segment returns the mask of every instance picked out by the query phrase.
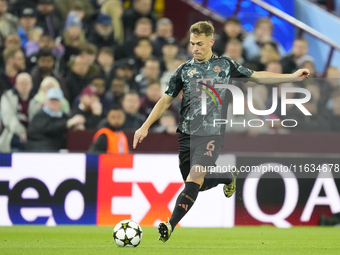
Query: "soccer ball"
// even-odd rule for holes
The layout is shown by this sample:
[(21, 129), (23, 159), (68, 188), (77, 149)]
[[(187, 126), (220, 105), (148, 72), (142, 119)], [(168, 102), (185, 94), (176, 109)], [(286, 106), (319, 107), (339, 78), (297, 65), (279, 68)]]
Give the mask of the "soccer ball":
[(143, 233), (141, 228), (138, 223), (132, 220), (123, 220), (116, 225), (113, 231), (113, 238), (116, 244), (120, 247), (137, 247), (140, 243), (141, 242)]

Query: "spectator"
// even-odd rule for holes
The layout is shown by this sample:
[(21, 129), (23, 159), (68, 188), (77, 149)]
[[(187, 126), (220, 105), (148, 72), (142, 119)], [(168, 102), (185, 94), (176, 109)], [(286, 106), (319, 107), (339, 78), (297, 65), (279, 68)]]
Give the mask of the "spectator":
[(330, 121), (331, 130), (334, 131), (339, 132), (340, 130), (340, 92), (338, 91), (337, 91), (333, 93), (331, 98), (333, 103), (333, 109), (331, 110)]
[(111, 85), (110, 90), (106, 92), (105, 97), (110, 103), (111, 101), (111, 105), (121, 105), (122, 102), (126, 92), (128, 90), (128, 86), (126, 83), (125, 79), (122, 78), (117, 76), (112, 81)]
[(144, 66), (141, 71), (135, 78), (135, 80), (138, 85), (138, 93), (142, 96), (144, 96), (146, 92), (147, 87), (150, 80), (158, 79), (160, 74), (160, 64), (157, 58), (151, 58), (146, 61)]
[(48, 34), (52, 39), (54, 39), (61, 35), (62, 21), (59, 17), (59, 16), (56, 15), (55, 10), (54, 0), (38, 0), (37, 11), (37, 26), (43, 28), (44, 33)]
[(243, 43), (243, 47), (245, 50), (246, 60), (248, 60), (252, 59), (258, 55), (260, 54), (260, 50), (265, 43), (268, 42), (274, 42), (277, 44), (280, 55), (281, 56), (285, 55), (285, 51), (280, 43), (272, 38), (273, 25), (269, 18), (262, 18), (257, 21), (254, 29), (254, 33), (250, 34), (245, 38)]
[(31, 56), (34, 53), (38, 51), (38, 46), (39, 48), (38, 42), (40, 39), (43, 33), (43, 30), (39, 28), (34, 28), (29, 32), (28, 39), (28, 40), (24, 48), (26, 57), (27, 56)]
[(114, 37), (118, 44), (123, 44), (124, 40), (124, 29), (122, 19), (123, 9), (122, 2), (119, 0), (108, 0), (103, 3), (103, 4), (101, 8), (101, 13), (110, 15), (113, 25), (112, 23), (114, 33)]
[(96, 20), (93, 33), (89, 34), (88, 41), (95, 45), (99, 48), (105, 47), (109, 47), (113, 49), (114, 51), (117, 46), (118, 46), (118, 42), (115, 40), (111, 17), (107, 14), (99, 14)]
[[(277, 119), (276, 115), (268, 116), (260, 116), (256, 115), (250, 111), (248, 106), (248, 102), (246, 99), (244, 102), (245, 108), (244, 106), (245, 111), (244, 115), (233, 115), (233, 105), (228, 106), (228, 111), (227, 118), (228, 122), (226, 126), (226, 132), (244, 132), (251, 136), (256, 136), (265, 133), (269, 133), (271, 128), (270, 122), (264, 121), (264, 125), (260, 127), (252, 127), (248, 125), (240, 125), (235, 123), (243, 123), (243, 122), (247, 123), (251, 120), (262, 120), (263, 117), (266, 117), (268, 119)], [(264, 110), (265, 108), (264, 102), (262, 101), (260, 96), (259, 96), (254, 93), (253, 96), (253, 104), (254, 108), (260, 110)]]
[(16, 48), (20, 48), (21, 46), (21, 40), (20, 36), (16, 33), (13, 33), (9, 34), (6, 38), (4, 47), (5, 49), (11, 47)]
[(23, 9), (20, 15), (20, 28), (18, 29), (18, 33), (21, 38), (21, 47), (24, 48), (25, 48), (27, 41), (28, 43), (29, 38), (29, 34), (32, 29), (34, 29), (37, 21), (36, 14), (35, 10), (32, 8), (27, 8)]
[(26, 67), (24, 54), (20, 48), (6, 48), (3, 53), (3, 56), (5, 64), (5, 69), (1, 72), (0, 77), (0, 97), (5, 90), (10, 89), (14, 86), (16, 82), (16, 78), (19, 72), (24, 71)]
[(134, 66), (135, 62), (134, 59), (123, 59), (116, 62), (113, 74), (114, 74), (114, 77), (119, 77), (125, 79), (125, 80), (128, 85), (130, 90), (140, 91), (139, 90), (138, 85), (135, 80)]
[(2, 42), (3, 43), (9, 34), (15, 33), (18, 31), (19, 27), (19, 22), (18, 18), (11, 14), (7, 12), (8, 8), (7, 0), (0, 0), (0, 42)]
[[(99, 98), (103, 108), (103, 114), (106, 115), (109, 110), (111, 106), (111, 101), (106, 98), (105, 95), (105, 79), (101, 76), (93, 76), (89, 81), (89, 86), (95, 87), (97, 89)], [(80, 96), (79, 96), (74, 100), (73, 105), (75, 108), (80, 102)]]
[(74, 100), (81, 92), (87, 85), (88, 81), (88, 76), (87, 76), (89, 69), (89, 65), (84, 57), (79, 55), (80, 56), (75, 57), (74, 61), (71, 63), (70, 70), (67, 75), (65, 79), (66, 84), (69, 90), (70, 104), (71, 102), (71, 105)]
[(62, 44), (58, 42), (54, 42), (50, 36), (46, 34), (42, 34), (36, 41), (34, 40), (30, 40), (26, 45), (26, 53), (28, 70), (32, 70), (33, 68), (37, 63), (37, 58), (40, 50), (46, 50), (51, 52), (55, 58), (55, 65), (54, 67), (55, 71), (63, 71), (64, 62), (61, 61), (63, 56), (65, 52), (65, 48)]
[(101, 70), (99, 65), (96, 63), (95, 62), (96, 59), (98, 54), (98, 48), (93, 44), (88, 43), (82, 48), (81, 52), (81, 56), (85, 58), (86, 62), (89, 64), (89, 69), (87, 75), (88, 76), (92, 76), (97, 75), (99, 74)]
[(5, 67), (4, 59), (3, 58), (3, 54), (5, 49), (10, 47), (15, 48), (20, 48), (21, 46), (21, 40), (19, 36), (15, 33), (16, 34), (9, 34), (6, 38), (4, 44), (5, 45), (0, 45), (0, 50), (1, 54), (0, 59), (0, 73), (3, 72), (3, 71)]
[(86, 42), (85, 36), (83, 31), (82, 30), (82, 23), (76, 12), (70, 12), (70, 13), (67, 18), (65, 25), (65, 30), (63, 36), (63, 42), (62, 42), (65, 47), (65, 53), (64, 58), (67, 63), (71, 57), (80, 54), (82, 48), (85, 46)]
[(287, 55), (283, 57), (280, 61), (280, 62), (282, 66), (282, 73), (292, 73), (296, 71), (298, 69), (297, 62), (299, 59), (308, 53), (308, 43), (305, 39), (301, 38), (298, 38), (294, 40), (292, 49), (290, 54)]
[(145, 37), (141, 37), (143, 38), (139, 38), (134, 48), (135, 60), (135, 64), (136, 72), (139, 72), (146, 62), (152, 55), (153, 48), (152, 47), (151, 41), (147, 38)]
[[(278, 98), (277, 105), (276, 109), (273, 114), (274, 114), (280, 118), (282, 121), (282, 119), (286, 119), (287, 116), (283, 115), (281, 115), (281, 109), (282, 103), (281, 96), (282, 88), (293, 88), (295, 84), (291, 83), (283, 83), (278, 85)], [(291, 93), (286, 93), (286, 99), (294, 99), (295, 97), (295, 93), (289, 92)], [(286, 104), (286, 112), (288, 112), (293, 106), (293, 104)], [(272, 105), (272, 97), (271, 100), (268, 100), (267, 109), (271, 109), (270, 108)]]
[(63, 92), (66, 96), (66, 98), (69, 98), (69, 92), (64, 80), (62, 76), (54, 70), (55, 60), (55, 58), (50, 50), (40, 50), (36, 56), (37, 58), (37, 65), (32, 69), (31, 73), (33, 81), (34, 87), (33, 86), (33, 91), (37, 92), (41, 83), (45, 77), (53, 77), (57, 79)]
[(180, 56), (178, 57), (177, 57), (172, 61), (168, 64), (168, 69), (164, 72), (163, 73), (160, 80), (161, 82), (161, 90), (162, 94), (165, 92), (167, 87), (168, 87), (170, 79), (173, 74), (179, 66), (186, 62), (186, 61), (185, 57), (181, 56)]
[(56, 87), (51, 87), (46, 94), (46, 99), (42, 109), (35, 115), (28, 129), (28, 134), (27, 151), (56, 152), (62, 149), (66, 148), (66, 131), (69, 129), (80, 130), (84, 130), (85, 117), (81, 115), (76, 115), (69, 119), (65, 114), (65, 113), (62, 109), (62, 103), (64, 99), (62, 91)]
[(119, 59), (133, 57), (134, 55), (133, 51), (130, 50), (137, 44), (139, 38), (147, 37), (149, 40), (152, 33), (152, 23), (150, 19), (143, 17), (139, 19), (138, 19), (133, 33), (128, 37), (126, 39), (119, 49), (116, 53), (116, 58)]
[(162, 49), (162, 54), (161, 71), (162, 73), (170, 68), (170, 63), (174, 61), (176, 56), (179, 54), (179, 47), (176, 42), (174, 38), (168, 38)]
[(281, 66), (280, 62), (276, 61), (272, 61), (268, 63), (266, 67), (265, 71), (269, 72), (278, 73), (282, 73), (282, 64)]
[(93, 138), (93, 142), (88, 152), (91, 153), (106, 153), (125, 154), (129, 153), (128, 141), (125, 135), (121, 130), (122, 127), (125, 121), (125, 116), (123, 110), (120, 108), (112, 108), (109, 112), (107, 116), (107, 121), (103, 128), (97, 131)]
[(105, 77), (105, 88), (109, 88), (109, 84), (113, 77), (112, 78), (114, 66), (115, 57), (114, 59), (114, 53), (111, 47), (102, 47), (99, 52), (98, 56), (97, 57), (97, 63), (98, 63), (101, 70), (100, 71), (100, 75), (103, 77)]
[(89, 34), (93, 29), (93, 25), (95, 22), (97, 15), (97, 13), (92, 10), (91, 9), (92, 12), (93, 13), (88, 15), (86, 12), (86, 6), (77, 0), (75, 0), (71, 7), (70, 12), (76, 12), (78, 16), (82, 22), (82, 29), (84, 32), (86, 38), (87, 38)]
[(153, 50), (153, 55), (157, 56), (157, 57), (161, 58), (163, 55), (162, 49), (164, 45), (168, 43), (168, 39), (172, 38), (172, 39), (175, 43), (175, 39), (173, 37), (173, 24), (170, 19), (166, 18), (162, 18), (157, 21), (156, 28), (156, 36), (157, 37), (152, 40)]
[(298, 59), (297, 64), (298, 68), (308, 68), (310, 72), (309, 78), (320, 78), (321, 76), (322, 75), (318, 73), (315, 68), (315, 62), (314, 58), (308, 55), (304, 55)]
[[(257, 85), (253, 87), (253, 94), (257, 96), (259, 100), (264, 103), (267, 102), (268, 98), (268, 90), (267, 86), (263, 85)], [(264, 109), (264, 106), (263, 107)]]
[[(236, 40), (242, 43), (243, 39), (242, 28), (240, 20), (236, 17), (229, 17), (226, 21), (224, 25), (224, 27), (218, 38), (215, 42), (213, 46), (213, 52), (214, 52), (219, 56), (224, 55), (225, 51), (227, 45), (230, 40)], [(234, 45), (236, 45), (235, 42)]]
[(76, 0), (72, 1), (66, 0), (55, 0), (55, 6), (60, 14), (61, 14), (63, 20), (65, 20), (67, 17), (70, 11), (77, 11), (79, 15), (80, 13), (81, 15), (81, 19), (83, 19), (86, 15), (86, 17), (90, 17), (93, 15), (94, 11), (92, 6), (88, 0)]
[[(151, 111), (161, 97), (161, 88), (159, 80), (155, 79), (151, 79), (148, 84), (147, 87), (145, 97), (141, 99), (141, 105), (139, 111), (139, 112), (145, 119), (150, 115)], [(159, 120), (153, 124), (153, 127), (159, 125)]]
[(83, 115), (86, 119), (85, 126), (86, 129), (94, 129), (104, 116), (103, 115), (103, 109), (99, 99), (99, 94), (98, 90), (94, 87), (90, 86), (88, 86), (82, 90), (80, 98), (80, 102), (78, 106), (74, 107), (72, 111), (72, 116), (79, 114)]
[(37, 3), (37, 1), (35, 0), (18, 0), (12, 1), (14, 0), (10, 0), (6, 2), (10, 3), (9, 4), (9, 12), (16, 16), (16, 17), (20, 17), (21, 11), (26, 8), (29, 8), (36, 9)]
[(327, 68), (326, 77), (328, 81), (332, 86), (334, 89), (335, 90), (339, 90), (340, 88), (340, 70), (338, 68), (330, 66), (330, 67)]
[[(56, 78), (48, 76), (43, 79), (41, 83), (38, 91), (34, 98), (37, 102), (38, 101), (42, 106), (46, 100), (46, 95), (47, 91), (51, 88), (55, 88), (60, 89), (60, 85), (58, 80)], [(70, 112), (70, 107), (69, 103), (65, 97), (64, 99), (64, 95), (61, 100), (61, 109), (64, 113), (68, 115)]]
[(31, 92), (33, 86), (31, 76), (27, 73), (20, 73), (18, 76), (14, 87), (3, 94), (1, 98), (1, 116), (4, 129), (0, 137), (0, 151), (3, 153), (7, 153), (13, 151), (20, 151), (24, 150), (27, 137), (27, 128), (33, 117), (40, 109), (40, 103), (33, 99)]
[(242, 65), (245, 62), (242, 56), (243, 49), (242, 44), (239, 40), (235, 39), (229, 39), (227, 43), (226, 44), (225, 50), (223, 54), (225, 56), (226, 56)]
[(140, 106), (140, 99), (138, 93), (134, 91), (131, 91), (125, 95), (123, 101), (122, 100), (122, 105), (126, 118), (125, 122), (122, 129), (125, 130), (134, 130), (134, 131), (141, 127), (145, 119), (143, 117), (138, 111)]
[(255, 65), (256, 65), (255, 71), (264, 71), (266, 68), (267, 64), (273, 61), (277, 61), (281, 58), (280, 57), (277, 46), (274, 42), (266, 42), (263, 46), (260, 51), (260, 55), (256, 57), (249, 61), (249, 62), (254, 64)]
[(304, 103), (304, 107), (305, 107), (307, 111), (311, 113), (311, 115), (304, 115), (298, 107), (294, 105), (290, 110), (287, 110), (287, 114), (286, 118), (289, 119), (294, 119), (299, 124), (294, 127), (289, 128), (294, 131), (307, 131), (311, 132), (324, 131), (328, 131), (330, 128), (330, 124), (327, 119), (326, 117), (321, 114), (318, 114), (318, 102), (312, 97), (308, 102)]
[(125, 10), (122, 17), (124, 28), (125, 33), (125, 37), (129, 36), (134, 30), (135, 26), (137, 20), (142, 17), (146, 17), (150, 19), (151, 20), (153, 25), (153, 30), (155, 27), (155, 25), (157, 21), (157, 17), (152, 9), (152, 0), (134, 0), (132, 4), (132, 7), (127, 10)]
[(176, 134), (177, 126), (176, 119), (174, 115), (171, 111), (165, 111), (163, 115), (161, 117), (159, 121), (159, 126), (155, 127), (153, 130), (154, 132), (161, 133), (165, 132), (169, 134)]
[(316, 81), (310, 80), (308, 84), (306, 84), (305, 88), (309, 91), (310, 91), (312, 97), (315, 101), (317, 105), (318, 109), (318, 114), (322, 114), (326, 113), (326, 104), (329, 98), (330, 97), (326, 98), (324, 94), (323, 96), (321, 93), (321, 89), (320, 86), (315, 82)]
[(333, 100), (331, 95), (335, 92), (340, 90), (340, 71), (338, 68), (334, 67), (329, 67), (327, 68), (326, 77), (326, 81), (321, 85), (320, 90), (321, 88), (321, 93), (324, 97), (328, 99), (327, 105), (327, 109), (333, 109)]

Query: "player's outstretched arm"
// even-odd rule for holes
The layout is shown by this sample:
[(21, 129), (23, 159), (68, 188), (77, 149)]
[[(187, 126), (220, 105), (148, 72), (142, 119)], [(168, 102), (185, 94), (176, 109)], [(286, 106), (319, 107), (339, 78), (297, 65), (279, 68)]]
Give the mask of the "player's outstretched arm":
[(157, 103), (151, 112), (147, 119), (141, 127), (135, 132), (133, 144), (133, 149), (135, 149), (139, 141), (140, 144), (148, 134), (148, 130), (153, 123), (158, 120), (169, 107), (174, 99), (174, 98), (166, 94), (164, 94), (160, 100)]
[(264, 72), (254, 72), (250, 78), (250, 80), (251, 80), (257, 83), (264, 84), (271, 84), (284, 83), (291, 82), (300, 81), (306, 78), (310, 75), (310, 71), (307, 69), (300, 69), (295, 72), (291, 74), (280, 74), (268, 72), (262, 71)]

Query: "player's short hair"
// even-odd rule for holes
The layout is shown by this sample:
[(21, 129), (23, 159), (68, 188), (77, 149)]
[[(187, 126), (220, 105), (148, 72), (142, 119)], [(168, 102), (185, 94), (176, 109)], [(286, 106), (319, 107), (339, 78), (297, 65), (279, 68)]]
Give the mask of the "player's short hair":
[(214, 29), (213, 25), (211, 21), (201, 21), (194, 24), (190, 27), (190, 33), (192, 33), (196, 35), (201, 34), (205, 34), (205, 36), (213, 36), (214, 34)]
[(3, 58), (5, 63), (7, 63), (8, 59), (14, 57), (15, 54), (19, 51), (23, 52), (22, 51), (20, 48), (16, 47), (9, 47), (7, 48), (3, 51)]

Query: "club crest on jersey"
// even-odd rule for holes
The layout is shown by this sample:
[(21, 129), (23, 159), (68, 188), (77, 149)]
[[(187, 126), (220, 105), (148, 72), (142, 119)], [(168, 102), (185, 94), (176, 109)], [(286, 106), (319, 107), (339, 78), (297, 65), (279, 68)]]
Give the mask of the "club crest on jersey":
[(214, 66), (213, 71), (217, 73), (220, 73), (221, 71), (221, 67), (217, 66)]
[(198, 73), (193, 69), (194, 70), (191, 70), (188, 74), (188, 76), (193, 75)]

